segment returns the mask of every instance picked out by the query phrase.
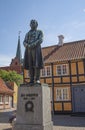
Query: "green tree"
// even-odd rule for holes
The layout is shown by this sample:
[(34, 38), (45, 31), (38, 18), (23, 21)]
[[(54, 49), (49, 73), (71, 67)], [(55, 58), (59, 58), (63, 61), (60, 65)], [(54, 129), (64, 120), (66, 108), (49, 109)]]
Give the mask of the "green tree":
[(14, 82), (19, 86), (23, 81), (23, 76), (19, 74), (18, 75), (16, 71), (12, 71), (0, 70), (0, 76), (5, 82), (9, 81)]

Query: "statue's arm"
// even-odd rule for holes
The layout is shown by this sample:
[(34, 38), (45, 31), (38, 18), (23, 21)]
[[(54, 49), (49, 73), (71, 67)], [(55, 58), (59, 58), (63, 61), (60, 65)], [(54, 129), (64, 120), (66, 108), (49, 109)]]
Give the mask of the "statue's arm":
[(40, 31), (38, 37), (34, 42), (33, 40), (33, 43), (29, 44), (32, 46), (30, 47), (35, 47), (43, 42), (43, 33), (44, 32)]
[(26, 48), (28, 44), (28, 32), (25, 36), (23, 43), (23, 44)]

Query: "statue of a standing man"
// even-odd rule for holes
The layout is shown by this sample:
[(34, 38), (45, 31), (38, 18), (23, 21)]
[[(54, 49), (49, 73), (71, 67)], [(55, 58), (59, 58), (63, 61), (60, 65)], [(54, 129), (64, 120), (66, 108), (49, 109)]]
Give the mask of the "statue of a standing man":
[(41, 44), (43, 41), (43, 34), (41, 30), (37, 30), (38, 24), (39, 23), (35, 20), (31, 20), (30, 24), (31, 30), (28, 31), (26, 35), (23, 43), (26, 49), (25, 48), (24, 63), (24, 69), (25, 69), (29, 70), (30, 82), (31, 83), (35, 83), (33, 82), (37, 83), (40, 83), (40, 69), (44, 68), (43, 67), (43, 61), (41, 49)]

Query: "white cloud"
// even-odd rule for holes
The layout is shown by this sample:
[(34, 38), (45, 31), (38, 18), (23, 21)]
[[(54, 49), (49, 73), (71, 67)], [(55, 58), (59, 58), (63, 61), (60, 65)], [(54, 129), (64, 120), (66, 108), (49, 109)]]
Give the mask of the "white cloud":
[(0, 67), (9, 66), (12, 58), (11, 56), (7, 56), (7, 55), (0, 54)]

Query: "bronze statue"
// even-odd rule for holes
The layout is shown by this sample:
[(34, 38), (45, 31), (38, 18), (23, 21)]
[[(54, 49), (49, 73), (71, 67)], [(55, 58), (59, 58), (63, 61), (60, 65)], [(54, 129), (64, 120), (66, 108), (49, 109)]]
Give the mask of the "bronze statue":
[(37, 30), (38, 24), (39, 23), (35, 20), (31, 20), (30, 24), (31, 30), (28, 31), (26, 35), (23, 43), (26, 49), (25, 48), (24, 63), (24, 69), (25, 69), (29, 70), (30, 82), (30, 83), (34, 84), (32, 83), (40, 83), (40, 69), (44, 68), (43, 67), (43, 61), (41, 49), (41, 44), (43, 41), (43, 34), (41, 30)]

